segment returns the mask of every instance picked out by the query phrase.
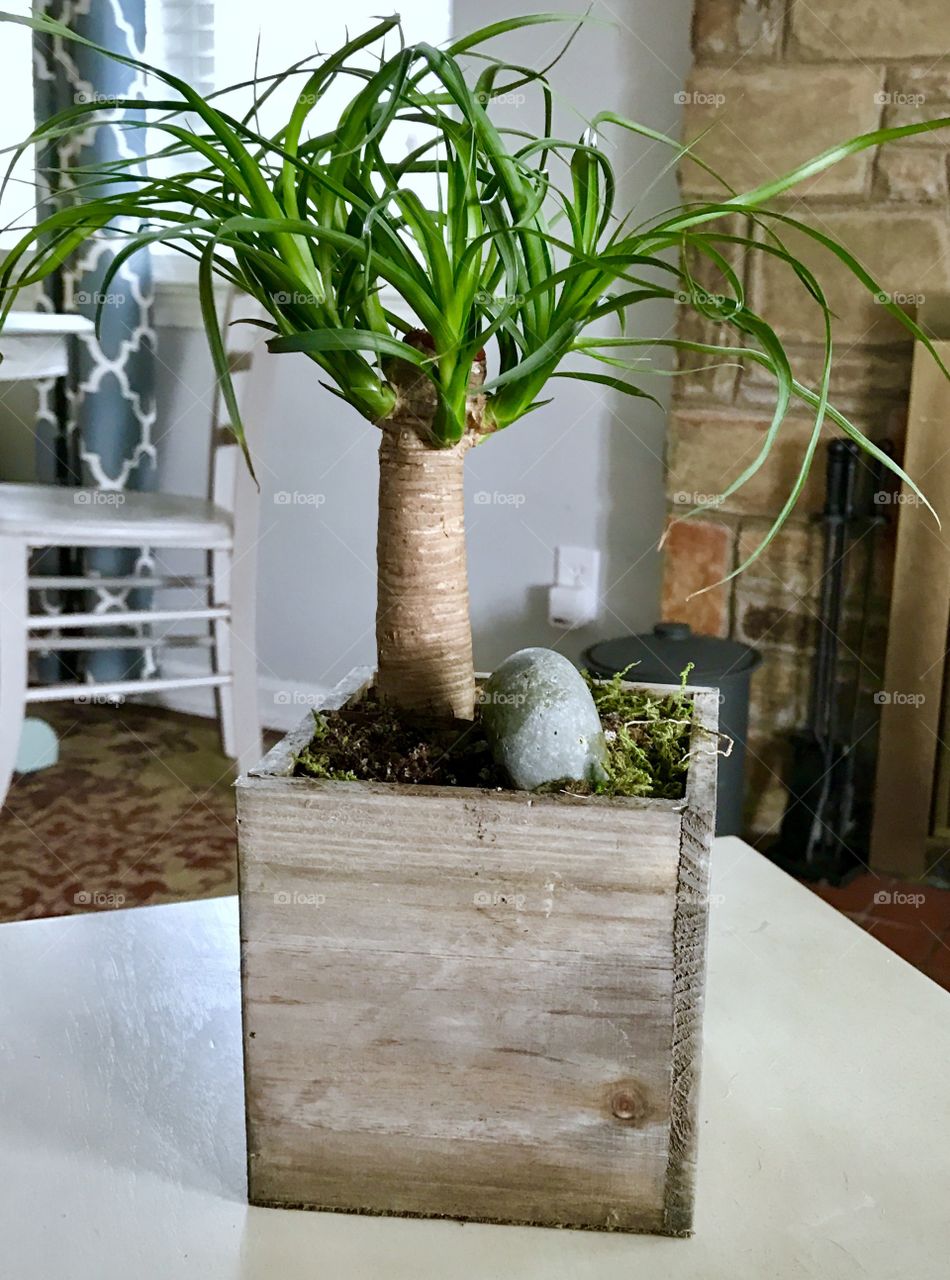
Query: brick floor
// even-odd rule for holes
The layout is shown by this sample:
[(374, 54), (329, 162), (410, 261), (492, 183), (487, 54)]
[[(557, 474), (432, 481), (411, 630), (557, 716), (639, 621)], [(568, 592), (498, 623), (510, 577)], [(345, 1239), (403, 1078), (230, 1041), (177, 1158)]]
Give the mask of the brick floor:
[(950, 890), (923, 883), (913, 883), (863, 872), (843, 886), (833, 886), (823, 883), (807, 885), (812, 891), (867, 930), (876, 938), (946, 989), (950, 991)]

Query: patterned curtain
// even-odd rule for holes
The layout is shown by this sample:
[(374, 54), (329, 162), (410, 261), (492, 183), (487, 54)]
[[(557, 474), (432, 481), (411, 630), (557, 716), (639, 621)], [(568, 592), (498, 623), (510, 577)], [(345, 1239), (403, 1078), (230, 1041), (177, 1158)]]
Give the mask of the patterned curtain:
[[(40, 479), (78, 487), (77, 501), (122, 503), (122, 490), (152, 488), (155, 475), (154, 332), (151, 326), (152, 286), (148, 256), (143, 251), (127, 261), (107, 289), (100, 340), (82, 337), (76, 348), (68, 379), (40, 387), (39, 457)], [(81, 102), (102, 102), (103, 110), (96, 126), (37, 154), (37, 176), (46, 210), (72, 200), (77, 187), (89, 181), (78, 170), (91, 163), (140, 157), (145, 153), (145, 130), (123, 130), (116, 125), (123, 113), (109, 107), (110, 98), (146, 96), (143, 75), (80, 45), (34, 33), (34, 103), (37, 120)], [(35, 0), (34, 8), (103, 46), (141, 58), (145, 42), (145, 0)], [(115, 240), (105, 234), (85, 246), (46, 284), (44, 309), (75, 313), (94, 319), (103, 291), (103, 279), (114, 254)], [(108, 577), (138, 576), (154, 569), (148, 549), (97, 548), (67, 554), (66, 572)], [(149, 607), (148, 590), (104, 586), (80, 595), (44, 592), (43, 606), (51, 611), (74, 610), (108, 612)], [(90, 654), (82, 670), (69, 673), (97, 680), (129, 679), (153, 673), (150, 649), (103, 649)], [(62, 678), (60, 667), (48, 660), (40, 668), (40, 678)], [(99, 635), (130, 635), (128, 626), (96, 630)], [(64, 566), (50, 564), (47, 556), (40, 572), (63, 573)]]

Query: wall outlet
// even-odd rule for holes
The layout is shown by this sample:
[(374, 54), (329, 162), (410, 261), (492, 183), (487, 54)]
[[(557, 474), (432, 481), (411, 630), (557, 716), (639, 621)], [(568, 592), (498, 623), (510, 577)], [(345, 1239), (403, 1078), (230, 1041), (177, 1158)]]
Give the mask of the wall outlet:
[(549, 621), (552, 626), (567, 629), (574, 629), (594, 621), (597, 616), (600, 579), (600, 552), (595, 549), (561, 545), (555, 551), (555, 580), (549, 591)]

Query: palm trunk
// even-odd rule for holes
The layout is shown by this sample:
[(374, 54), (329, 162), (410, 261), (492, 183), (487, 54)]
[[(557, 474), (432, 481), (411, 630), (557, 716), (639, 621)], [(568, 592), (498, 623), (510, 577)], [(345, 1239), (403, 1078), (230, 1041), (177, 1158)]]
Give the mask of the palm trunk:
[(384, 426), (379, 455), (380, 469), (377, 561), (378, 591), (376, 630), (378, 653), (377, 687), (384, 698), (409, 712), (471, 720), (474, 707), (474, 678), (466, 560), (463, 497), (463, 465), (468, 442), (438, 450), (424, 443), (412, 426), (392, 421)]
[(381, 425), (377, 559), (378, 585), (376, 632), (378, 655), (377, 688), (383, 699), (411, 714), (471, 720), (474, 714), (475, 691), (465, 538), (463, 481), (464, 459), (475, 438), (480, 403), (473, 399), (472, 429), (458, 445), (433, 447), (430, 427), (436, 403), (429, 383), (416, 375), (407, 379), (391, 417)]

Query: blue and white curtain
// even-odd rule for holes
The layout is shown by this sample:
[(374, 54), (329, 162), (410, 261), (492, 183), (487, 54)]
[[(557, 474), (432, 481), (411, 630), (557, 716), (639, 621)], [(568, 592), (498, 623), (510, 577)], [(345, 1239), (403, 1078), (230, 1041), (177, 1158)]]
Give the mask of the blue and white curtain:
[[(66, 382), (41, 387), (39, 425), (41, 479), (90, 489), (91, 500), (120, 503), (122, 490), (152, 488), (156, 471), (154, 378), (155, 337), (152, 325), (152, 280), (146, 252), (127, 261), (108, 287), (100, 338), (80, 338)], [(45, 208), (58, 207), (76, 197), (89, 179), (78, 171), (91, 164), (145, 155), (145, 129), (120, 129), (121, 111), (109, 108), (109, 99), (146, 97), (143, 74), (75, 43), (34, 33), (34, 107), (38, 121), (80, 102), (103, 102), (96, 126), (49, 147), (37, 155), (37, 173)], [(144, 0), (35, 0), (34, 11), (51, 17), (99, 45), (142, 58), (146, 33)], [(115, 253), (115, 239), (105, 234), (81, 248), (46, 285), (44, 309), (75, 313), (94, 319), (103, 291), (103, 279)], [(94, 549), (71, 555), (70, 571), (109, 577), (139, 576), (154, 569), (148, 549)], [(150, 650), (108, 649), (91, 654), (79, 675), (98, 680), (128, 679), (152, 673)], [(78, 605), (85, 611), (108, 612), (147, 607), (150, 592), (104, 587), (85, 593)], [(67, 597), (53, 598), (47, 591), (45, 605), (55, 611), (70, 607)], [(45, 562), (43, 572), (63, 572)], [(130, 629), (117, 626), (114, 634), (128, 635)]]

